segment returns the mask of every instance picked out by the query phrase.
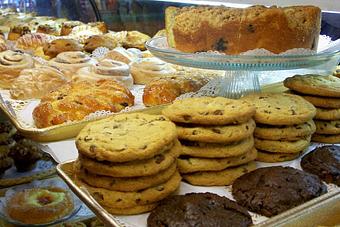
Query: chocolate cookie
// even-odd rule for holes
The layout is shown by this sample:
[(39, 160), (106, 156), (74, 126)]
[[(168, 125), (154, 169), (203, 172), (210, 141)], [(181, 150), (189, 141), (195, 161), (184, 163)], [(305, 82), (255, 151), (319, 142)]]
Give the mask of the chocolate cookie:
[(170, 197), (163, 201), (152, 211), (147, 220), (147, 227), (166, 226), (170, 227), (179, 226), (200, 226), (211, 227), (234, 226), (240, 226), (240, 227), (252, 225), (252, 221), (250, 216), (246, 209), (225, 197), (222, 197), (212, 193), (191, 193), (184, 195), (178, 195)]
[(291, 167), (274, 166), (276, 167), (272, 167), (260, 168), (244, 175), (240, 177), (233, 183), (232, 190), (232, 196), (236, 199), (237, 203), (248, 208), (249, 210), (267, 216), (273, 216), (306, 202), (327, 192), (327, 188), (317, 176)]
[(328, 146), (318, 147), (303, 157), (301, 161), (301, 167), (306, 171), (317, 175), (323, 180), (328, 183), (333, 183), (340, 187), (340, 146), (330, 145)]

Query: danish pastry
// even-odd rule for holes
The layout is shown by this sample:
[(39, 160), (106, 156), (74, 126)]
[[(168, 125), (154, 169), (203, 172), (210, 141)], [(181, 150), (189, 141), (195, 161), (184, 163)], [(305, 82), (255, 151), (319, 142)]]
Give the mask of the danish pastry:
[(67, 39), (61, 38), (63, 39), (57, 39), (50, 42), (44, 45), (43, 50), (45, 55), (50, 56), (48, 57), (53, 58), (55, 57), (60, 53), (70, 51), (80, 51), (83, 49), (82, 47), (76, 40), (72, 39)]
[(62, 25), (60, 34), (61, 36), (65, 36), (69, 35), (72, 31), (73, 28), (77, 26), (79, 26), (85, 24), (79, 21), (65, 21), (67, 22), (63, 22)]
[(100, 47), (105, 47), (109, 49), (114, 49), (119, 44), (114, 40), (109, 38), (109, 37), (102, 35), (94, 35), (85, 40), (84, 46), (84, 50), (91, 53), (97, 48)]
[(31, 33), (31, 32), (30, 28), (26, 25), (25, 24), (21, 24), (16, 26), (11, 27), (10, 31), (9, 31), (7, 39), (10, 40), (16, 40), (20, 37), (26, 34)]

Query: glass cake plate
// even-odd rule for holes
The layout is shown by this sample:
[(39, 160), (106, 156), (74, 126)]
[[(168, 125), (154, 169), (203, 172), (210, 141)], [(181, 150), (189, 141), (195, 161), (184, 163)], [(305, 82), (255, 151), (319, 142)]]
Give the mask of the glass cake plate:
[(260, 91), (260, 85), (264, 83), (272, 83), (280, 81), (289, 76), (297, 74), (302, 74), (315, 73), (323, 75), (330, 75), (335, 69), (340, 59), (340, 48), (335, 47), (313, 54), (309, 52), (301, 52), (301, 54), (269, 55), (229, 55), (213, 52), (185, 53), (169, 47), (167, 41), (166, 37), (157, 37), (147, 41), (146, 46), (151, 53), (162, 60), (171, 63), (185, 66), (208, 69), (221, 70), (225, 70), (225, 75), (221, 80), (221, 86), (219, 95), (227, 97), (236, 98), (248, 93)]

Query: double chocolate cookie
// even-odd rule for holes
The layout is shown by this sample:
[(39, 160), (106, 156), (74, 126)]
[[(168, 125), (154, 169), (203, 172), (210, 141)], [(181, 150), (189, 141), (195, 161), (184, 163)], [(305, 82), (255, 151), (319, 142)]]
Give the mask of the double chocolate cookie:
[(272, 167), (260, 168), (244, 175), (238, 178), (233, 184), (232, 189), (232, 193), (238, 204), (245, 207), (254, 212), (267, 216), (273, 216), (306, 202), (327, 192), (327, 188), (326, 187), (317, 176), (291, 167), (275, 166), (277, 167)]
[(175, 226), (198, 226), (211, 227), (234, 226), (238, 226), (243, 227), (252, 225), (252, 220), (247, 210), (228, 198), (219, 196), (211, 193), (190, 193), (185, 195), (178, 195), (170, 197), (163, 201), (158, 205), (156, 209), (152, 211), (147, 220), (147, 227), (166, 226), (170, 227)]
[(328, 183), (333, 183), (340, 187), (340, 146), (330, 145), (328, 146), (318, 147), (303, 157), (301, 161), (301, 167), (306, 171), (310, 173), (318, 175), (321, 179)]

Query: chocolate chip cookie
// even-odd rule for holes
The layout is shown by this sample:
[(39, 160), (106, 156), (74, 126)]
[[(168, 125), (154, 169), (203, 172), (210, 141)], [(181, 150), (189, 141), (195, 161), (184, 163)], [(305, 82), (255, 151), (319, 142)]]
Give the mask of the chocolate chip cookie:
[(312, 136), (309, 136), (296, 141), (280, 141), (266, 140), (255, 138), (255, 147), (258, 149), (263, 150), (269, 152), (290, 153), (298, 153), (302, 151), (308, 147), (310, 143), (311, 137)]
[(275, 166), (277, 167), (272, 167), (260, 168), (244, 175), (235, 180), (232, 187), (232, 196), (236, 199), (237, 203), (249, 209), (249, 210), (262, 215), (270, 217), (276, 215), (299, 205), (317, 197), (327, 192), (327, 188), (326, 187), (317, 176), (291, 167)]
[(336, 134), (340, 134), (340, 120), (329, 121), (315, 120), (314, 120), (316, 127), (316, 133), (319, 134), (328, 134), (332, 135)]
[(320, 107), (316, 108), (316, 114), (315, 119), (324, 120), (340, 120), (340, 108), (335, 109), (319, 108)]

